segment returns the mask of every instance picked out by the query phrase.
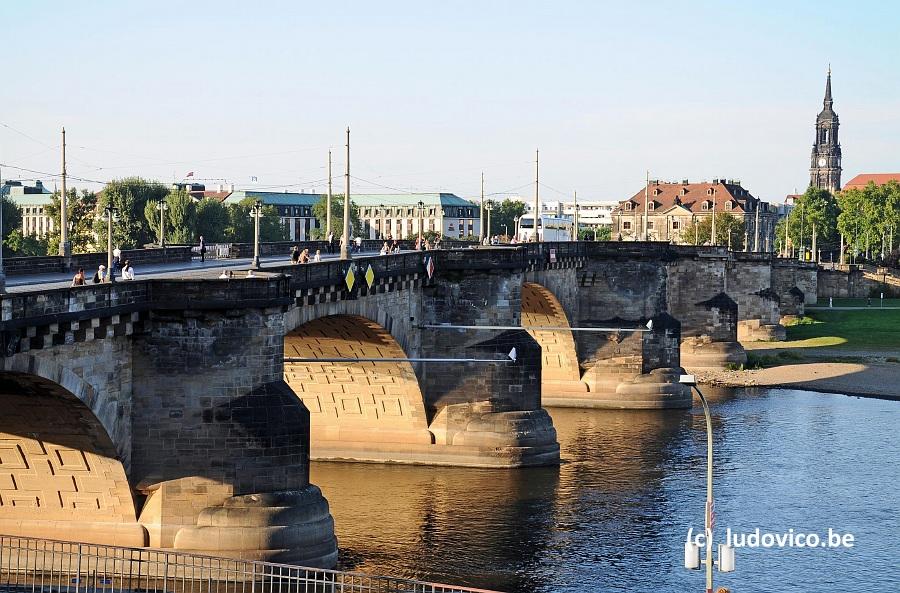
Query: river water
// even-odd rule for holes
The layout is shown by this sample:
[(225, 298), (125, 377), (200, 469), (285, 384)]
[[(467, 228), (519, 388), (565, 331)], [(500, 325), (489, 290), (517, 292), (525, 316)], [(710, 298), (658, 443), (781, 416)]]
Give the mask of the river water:
[[(580, 591), (703, 591), (704, 573), (683, 568), (684, 542), (689, 528), (702, 531), (705, 495), (706, 439), (703, 411), (697, 404), (691, 411), (622, 411), (551, 409), (565, 461), (561, 467), (501, 470), (325, 463), (313, 463), (311, 477), (329, 499), (335, 521), (343, 569), (467, 585), (517, 593)], [(854, 536), (853, 548), (744, 547), (736, 549), (736, 572), (715, 574), (716, 586), (730, 586), (735, 593), (766, 592), (900, 591), (900, 402), (789, 390), (709, 391), (715, 441), (716, 539), (724, 538), (726, 526), (742, 534), (784, 534), (814, 533), (827, 540), (828, 530)]]

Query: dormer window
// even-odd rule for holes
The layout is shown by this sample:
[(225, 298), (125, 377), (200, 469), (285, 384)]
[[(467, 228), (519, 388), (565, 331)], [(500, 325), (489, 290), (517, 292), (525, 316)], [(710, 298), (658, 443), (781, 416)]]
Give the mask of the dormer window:
[(663, 191), (659, 188), (655, 188), (653, 194), (655, 196), (660, 195), (662, 192)]
[(729, 200), (725, 202), (725, 209), (728, 210), (732, 210), (733, 206), (733, 202), (730, 200)]
[(650, 201), (648, 205), (648, 208), (650, 211), (654, 211), (656, 206), (656, 202), (654, 201)]
[(711, 202), (707, 200), (702, 203), (702, 209), (703, 211), (707, 211), (710, 209), (711, 203)]
[(682, 187), (680, 194), (683, 196), (687, 194), (688, 192), (687, 188)]
[(632, 210), (633, 208), (633, 203), (629, 201), (625, 203), (625, 210)]

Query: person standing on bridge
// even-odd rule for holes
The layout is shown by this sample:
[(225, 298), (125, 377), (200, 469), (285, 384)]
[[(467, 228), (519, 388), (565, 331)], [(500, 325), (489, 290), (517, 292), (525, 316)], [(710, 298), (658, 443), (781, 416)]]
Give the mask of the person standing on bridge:
[(122, 268), (122, 279), (127, 281), (128, 280), (135, 280), (135, 274), (133, 269), (130, 264), (129, 260), (126, 260)]
[(98, 284), (103, 282), (106, 274), (106, 266), (100, 264), (92, 280), (92, 284)]
[(85, 286), (85, 274), (83, 268), (79, 268), (77, 272), (74, 276), (72, 282), (72, 286)]
[(330, 232), (327, 238), (328, 243), (327, 247), (327, 251), (330, 255), (334, 253), (334, 234)]
[(296, 264), (299, 262), (300, 258), (300, 253), (299, 248), (296, 244), (292, 247), (291, 254), (291, 258), (292, 264)]
[(199, 238), (199, 251), (201, 259), (201, 262), (205, 262), (205, 257), (206, 247), (204, 239), (202, 235)]

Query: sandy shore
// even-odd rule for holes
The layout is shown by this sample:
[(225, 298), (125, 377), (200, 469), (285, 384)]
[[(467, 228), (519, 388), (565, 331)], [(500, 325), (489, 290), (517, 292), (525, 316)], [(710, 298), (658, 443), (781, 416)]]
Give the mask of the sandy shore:
[(710, 385), (742, 387), (747, 386), (797, 388), (823, 392), (829, 392), (872, 397), (880, 397), (900, 400), (900, 364), (875, 362), (870, 363), (816, 362), (792, 364), (762, 369), (734, 371), (722, 370), (696, 370), (699, 383)]

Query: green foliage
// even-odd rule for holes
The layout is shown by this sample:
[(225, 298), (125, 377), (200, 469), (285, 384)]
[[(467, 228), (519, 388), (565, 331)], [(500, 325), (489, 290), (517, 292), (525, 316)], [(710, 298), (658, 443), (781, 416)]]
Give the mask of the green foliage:
[[(516, 224), (515, 219), (522, 216), (525, 212), (526, 208), (523, 202), (515, 200), (506, 199), (498, 204), (495, 204), (490, 214), (490, 228), (486, 230), (486, 236), (491, 236), (503, 234), (505, 229), (510, 237), (515, 234)], [(487, 212), (483, 212), (483, 224), (486, 224)]]
[[(196, 243), (199, 239), (197, 232), (197, 205), (193, 198), (186, 192), (181, 190), (168, 193), (164, 201), (168, 208), (165, 212), (165, 239), (167, 244), (179, 244), (183, 245)], [(147, 201), (144, 210), (144, 215), (157, 244), (159, 243), (160, 225), (160, 212), (158, 208), (159, 202), (153, 202)]]
[(197, 219), (196, 214), (196, 204), (192, 197), (182, 190), (170, 193), (166, 198), (168, 209), (166, 215), (169, 226), (167, 232), (173, 244), (193, 244), (199, 240), (196, 230)]
[(2, 207), (3, 224), (0, 230), (0, 236), (5, 244), (11, 232), (22, 227), (22, 215), (21, 208), (9, 197), (5, 195), (0, 198), (0, 207)]
[(102, 213), (107, 206), (112, 205), (117, 211), (119, 219), (112, 224), (113, 245), (124, 249), (140, 247), (157, 239), (145, 215), (147, 203), (157, 202), (165, 198), (170, 191), (163, 183), (147, 181), (137, 176), (109, 182), (101, 193), (97, 210), (102, 214), (93, 226), (98, 237), (105, 237), (107, 233), (107, 222)]
[[(744, 220), (726, 212), (715, 213), (716, 231), (716, 245), (729, 246), (734, 250), (743, 250), (746, 228)], [(685, 230), (683, 235), (685, 243), (702, 245), (709, 244), (712, 233), (712, 216), (705, 216), (698, 219), (696, 224), (689, 224)]]
[[(225, 235), (227, 241), (245, 243), (254, 242), (254, 220), (251, 214), (251, 208), (256, 200), (250, 197), (242, 200), (237, 204), (231, 204), (227, 206), (228, 222)], [(285, 241), (289, 236), (286, 227), (281, 222), (277, 209), (272, 205), (262, 207), (262, 215), (260, 219), (260, 241)]]
[(892, 252), (900, 236), (898, 229), (900, 222), (900, 185), (895, 180), (880, 186), (870, 182), (865, 188), (848, 190), (840, 193), (837, 200), (840, 208), (840, 213), (837, 217), (837, 230), (844, 235), (848, 251), (854, 254), (879, 254), (884, 243), (888, 254)]
[[(79, 195), (75, 188), (67, 190), (67, 227), (68, 237), (73, 254), (90, 252), (94, 250), (96, 241), (94, 233), (97, 216), (97, 195), (93, 192), (84, 189)], [(51, 202), (45, 209), (45, 214), (55, 221), (54, 231), (47, 236), (46, 240), (48, 254), (59, 254), (60, 228), (61, 193), (57, 191), (51, 197)], [(99, 236), (105, 238), (107, 232), (103, 226), (103, 233)]]
[(48, 254), (46, 237), (40, 238), (30, 235), (24, 237), (21, 229), (14, 229), (6, 238), (5, 245), (12, 254), (16, 256), (42, 256)]
[(612, 236), (612, 231), (610, 227), (606, 226), (601, 226), (594, 228), (583, 228), (578, 231), (578, 240), (585, 241), (610, 241)]
[(211, 199), (203, 199), (197, 205), (196, 215), (197, 217), (196, 233), (197, 237), (203, 236), (205, 241), (211, 243), (218, 242), (226, 240), (226, 231), (229, 224), (229, 216), (227, 207), (217, 200)]
[[(786, 223), (788, 227), (788, 246), (793, 248), (802, 247), (812, 249), (814, 232), (817, 250), (838, 244), (838, 232), (837, 223), (840, 210), (836, 199), (827, 190), (810, 187), (804, 194), (796, 199), (794, 208), (788, 217)], [(776, 245), (784, 247), (784, 220), (776, 228)]]
[[(312, 212), (318, 223), (318, 228), (311, 229), (312, 239), (327, 239), (326, 218), (327, 211), (326, 206), (327, 196), (323, 196), (313, 205)], [(331, 201), (331, 214), (332, 232), (337, 242), (343, 233), (343, 194), (333, 194)], [(350, 207), (350, 231), (351, 237), (363, 234), (362, 226), (359, 219), (359, 208), (353, 201), (351, 196)]]

